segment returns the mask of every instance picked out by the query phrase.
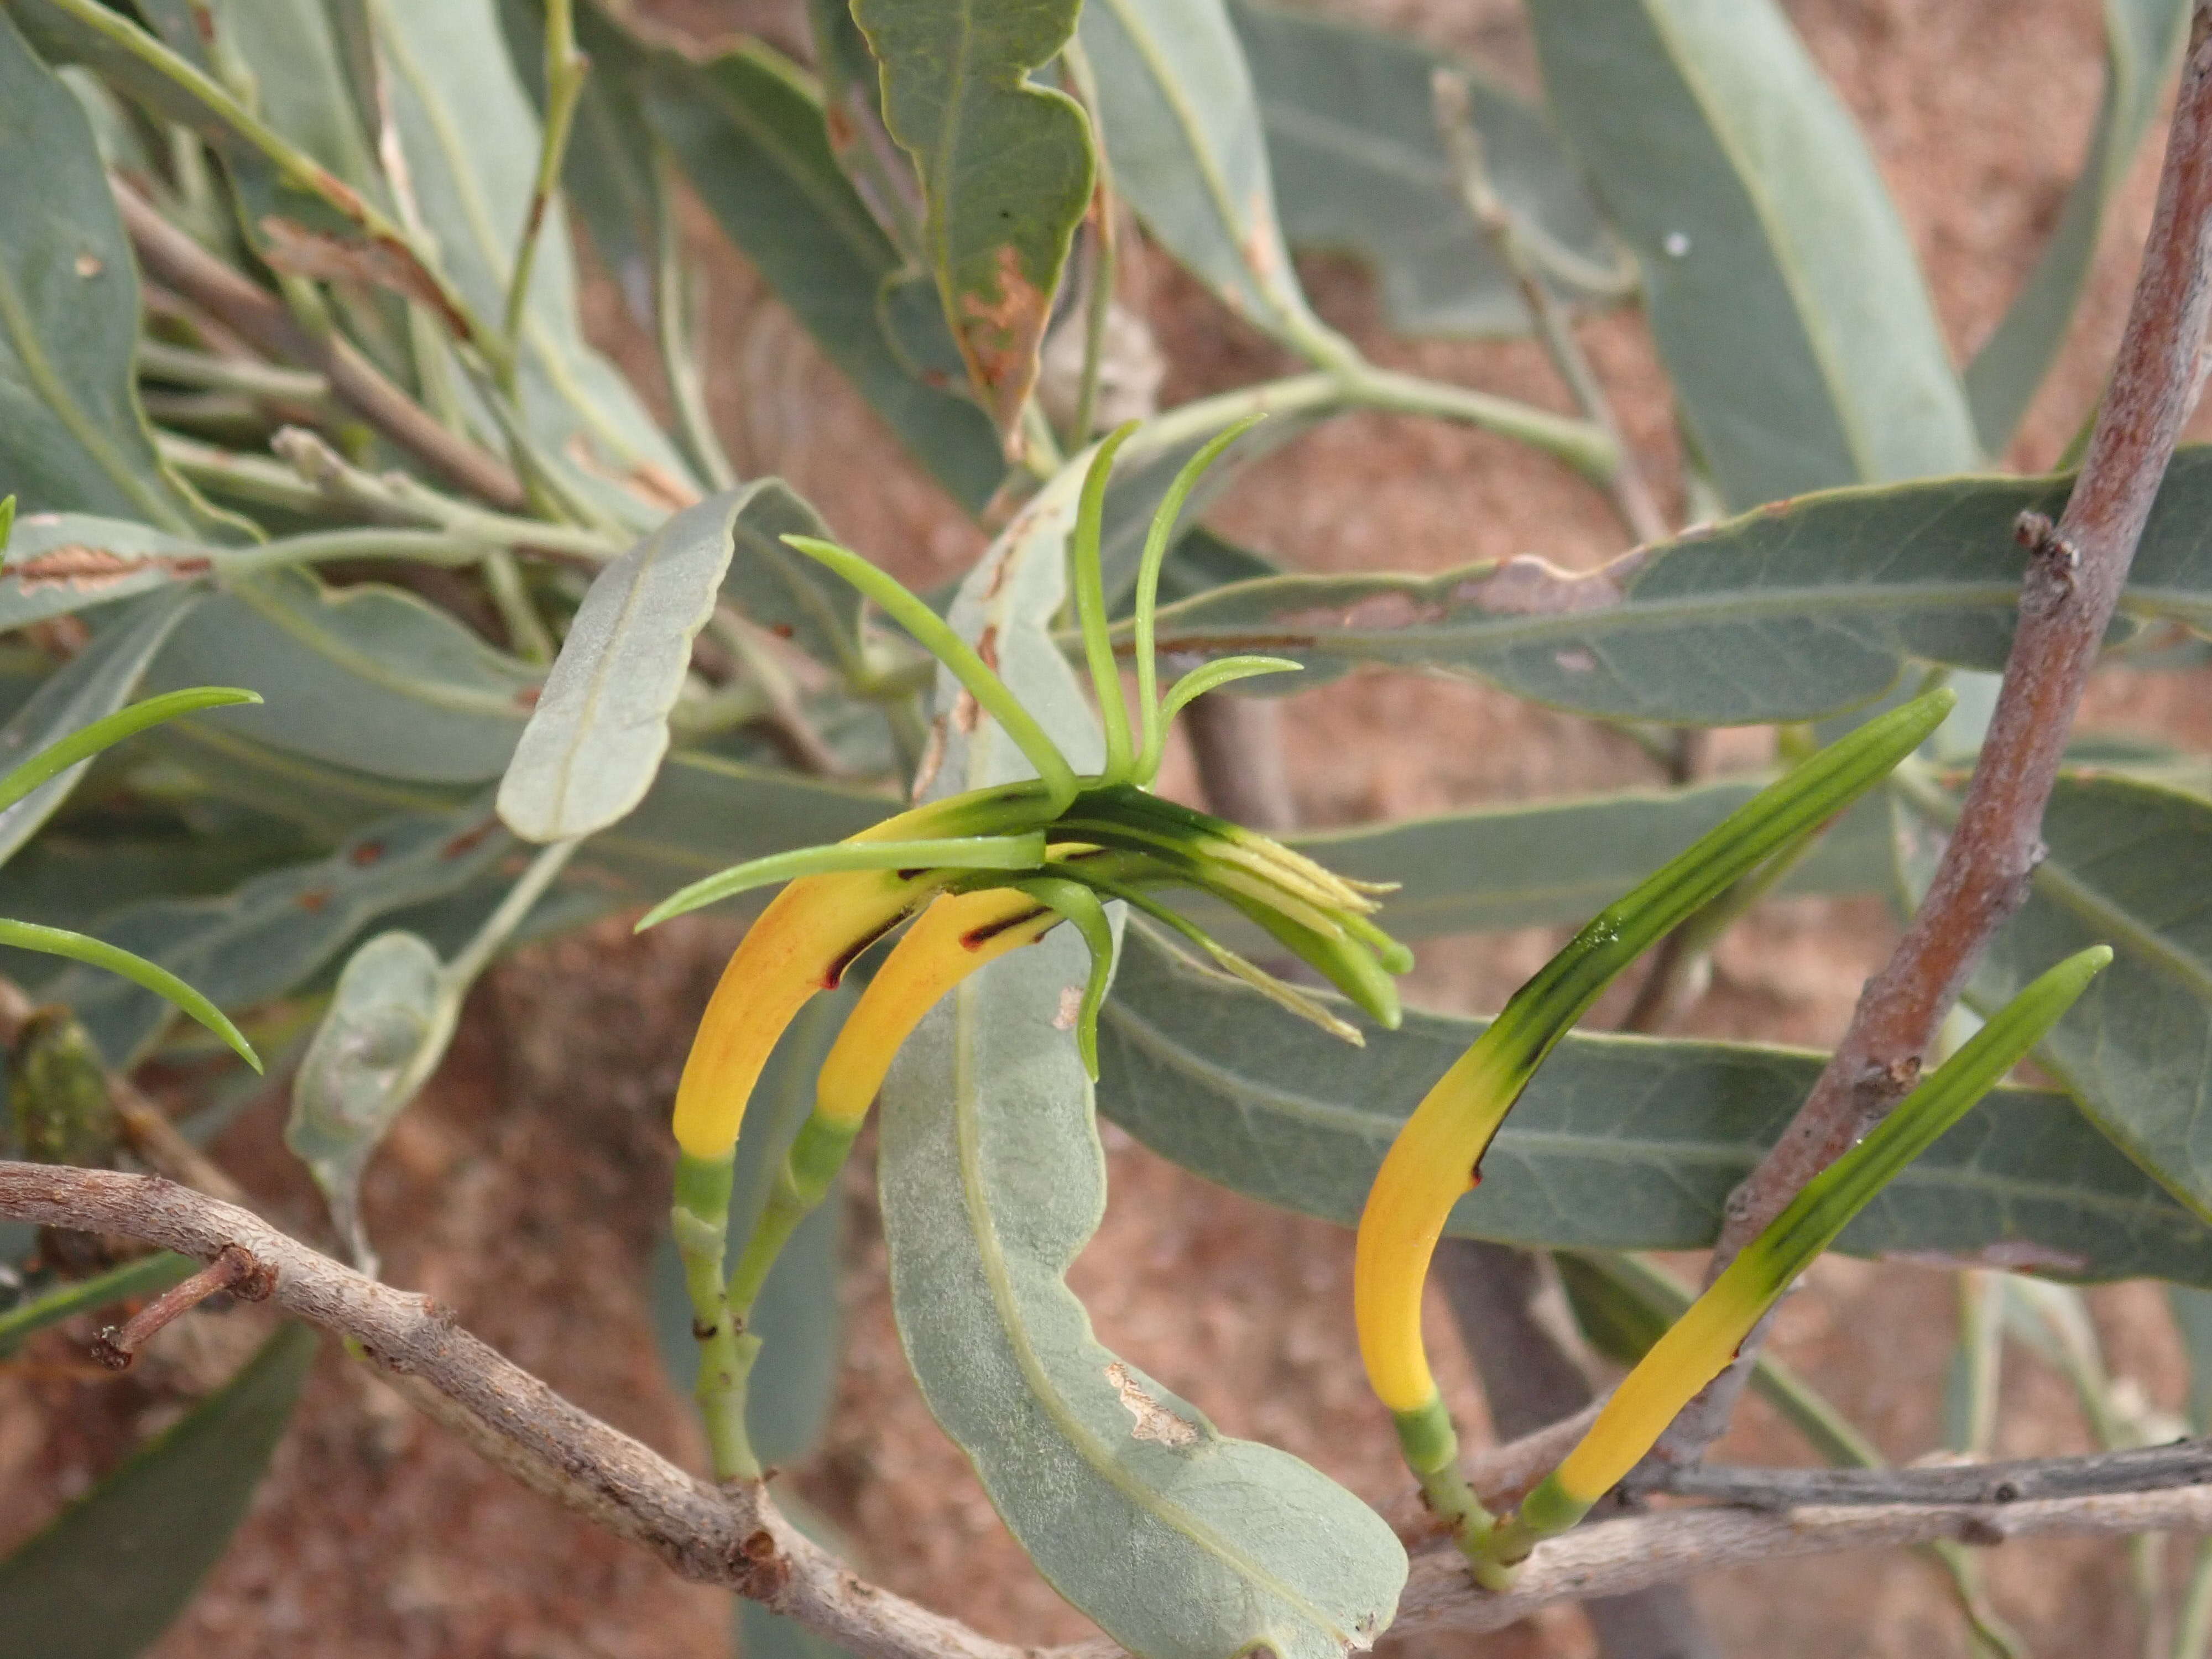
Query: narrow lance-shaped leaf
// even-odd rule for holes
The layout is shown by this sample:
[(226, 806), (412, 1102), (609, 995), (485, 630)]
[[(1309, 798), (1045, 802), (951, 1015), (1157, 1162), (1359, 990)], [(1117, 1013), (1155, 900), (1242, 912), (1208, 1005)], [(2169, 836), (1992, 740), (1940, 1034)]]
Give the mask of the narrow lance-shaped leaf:
[[(1139, 926), (1131, 927), (1102, 1022), (1101, 1110), (1156, 1152), (1247, 1196), (1347, 1226), (1354, 1223), (1382, 1156), (1415, 1103), (1488, 1023), (1413, 1012), (1389, 1042), (1355, 1050), (1287, 1016), (1232, 979), (1179, 958)], [(1485, 1160), (1485, 1182), (1455, 1204), (1445, 1232), (1536, 1247), (1653, 1251), (1708, 1249), (1718, 1235), (1727, 1197), (1786, 1126), (1818, 1075), (1824, 1057), (1805, 1050), (1575, 1032), (1562, 1041), (1499, 1132)], [(1837, 1247), (1854, 1255), (2036, 1272), (2092, 1281), (2151, 1276), (2212, 1288), (2212, 1231), (2106, 1138), (2062, 1093), (2001, 1087), (1892, 1183), (1847, 1229)]]
[(1089, 204), (1093, 171), (1088, 123), (1071, 98), (1030, 81), (1030, 72), (1054, 58), (1074, 28), (1080, 0), (1030, 0), (1015, 6), (967, 0), (855, 0), (854, 16), (882, 65), (883, 113), (890, 133), (914, 159), (925, 201), (924, 242), (945, 316), (975, 386), (1002, 431), (1011, 433), (1036, 378), (1039, 351), (1072, 237)]
[[(1981, 477), (1826, 491), (1693, 531), (1588, 573), (1567, 574), (1532, 556), (1427, 576), (1285, 576), (1231, 585), (1162, 611), (1157, 630), (1162, 652), (1208, 655), (1260, 652), (1294, 658), (1320, 673), (1368, 664), (1469, 672), (1553, 706), (1612, 716), (1714, 725), (1817, 717), (1881, 696), (1915, 658), (1980, 671), (2002, 668), (2016, 618), (2026, 553), (2011, 532), (2021, 511), (2060, 512), (2071, 480)], [(2193, 447), (2177, 454), (2153, 507), (2111, 639), (2154, 620), (2212, 632), (2212, 451)]]
[(11, 16), (0, 15), (0, 222), (8, 228), (0, 243), (0, 493), (16, 495), (26, 512), (74, 511), (144, 520), (166, 531), (188, 535), (195, 526), (187, 505), (163, 477), (137, 397), (132, 362), (140, 312), (137, 276), (84, 109), (25, 42)]
[(1697, 444), (1729, 502), (1742, 507), (1825, 487), (1962, 471), (1978, 460), (1976, 434), (1907, 234), (1854, 122), (1771, 0), (1535, 0), (1529, 10), (1552, 106), (1642, 264), (1652, 328)]
[(269, 1340), (243, 1370), (124, 1464), (0, 1565), (0, 1626), (23, 1651), (47, 1659), (131, 1659), (149, 1648), (184, 1608), (228, 1547), (284, 1431), (315, 1354), (318, 1339), (310, 1328), (289, 1324)]

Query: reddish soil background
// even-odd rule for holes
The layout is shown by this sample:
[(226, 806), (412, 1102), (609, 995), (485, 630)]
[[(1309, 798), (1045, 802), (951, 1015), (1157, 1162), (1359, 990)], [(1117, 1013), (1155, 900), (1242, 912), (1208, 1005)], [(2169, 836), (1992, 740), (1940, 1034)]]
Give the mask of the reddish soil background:
[[(665, 1113), (689, 1035), (732, 935), (708, 922), (632, 939), (619, 924), (522, 954), (478, 991), (449, 1063), (398, 1128), (368, 1181), (368, 1212), (391, 1279), (453, 1304), (471, 1327), (589, 1409), (696, 1466), (697, 1435), (654, 1359), (641, 1289), (668, 1189)], [(729, 1598), (686, 1584), (490, 1470), (328, 1350), (251, 1520), (159, 1659), (699, 1659), (731, 1651)], [(2084, 147), (2102, 61), (2098, 0), (1795, 0), (1787, 9), (1863, 124), (1926, 264), (1947, 332), (1961, 358), (1987, 333), (2029, 267)], [(1386, 1421), (1360, 1382), (1349, 1317), (1350, 1235), (1221, 1193), (1108, 1131), (1111, 1208), (1073, 1277), (1105, 1341), (1209, 1411), (1225, 1431), (1285, 1445), (1378, 1503), (1404, 1490)], [(1245, 474), (1217, 522), (1299, 568), (1437, 568), (1528, 551), (1584, 568), (1624, 545), (1606, 503), (1563, 470), (1496, 439), (1433, 423), (1363, 415), (1322, 428)], [(790, 1483), (845, 1531), (861, 1564), (884, 1583), (1008, 1639), (1042, 1644), (1089, 1632), (1024, 1559), (919, 1399), (898, 1352), (865, 1144), (852, 1173), (848, 1361), (828, 1444)], [(1652, 763), (1623, 737), (1469, 684), (1376, 673), (1291, 698), (1285, 726), (1299, 813), (1317, 825), (1656, 781)], [(790, 477), (854, 544), (914, 577), (952, 574), (981, 539), (906, 463), (749, 270), (714, 252), (714, 398), (743, 470)], [(0, 1548), (21, 1536), (237, 1360), (259, 1329), (254, 1314), (195, 1316), (129, 1379), (89, 1374), (58, 1340), (0, 1370)], [(1776, 1346), (1900, 1462), (1932, 1450), (1954, 1323), (1949, 1279), (1924, 1269), (1829, 1260), (1784, 1313)], [(1713, 1575), (1695, 1599), (1729, 1654), (1944, 1659), (1970, 1651), (1945, 1588), (1920, 1559), (1893, 1553)], [(1878, 901), (1769, 903), (1731, 933), (1685, 1030), (1814, 1043), (1832, 1041), (1894, 929)], [(2039, 1653), (2119, 1651), (2139, 1639), (2121, 1547), (2032, 1541), (1988, 1553), (1994, 1601)], [(2120, 325), (2150, 209), (2155, 142), (2114, 212), (2081, 319), (2011, 459), (2047, 465), (2092, 404)], [(1394, 343), (1356, 267), (1308, 264), (1316, 304), (1378, 360), (1564, 408), (1563, 393), (1533, 345)], [(1132, 286), (1170, 364), (1169, 403), (1284, 371), (1281, 356), (1156, 258)], [(1405, 28), (1533, 87), (1534, 55), (1507, 0), (1333, 0), (1332, 8)], [(1411, 997), (1436, 1008), (1492, 1008), (1556, 943), (1540, 931), (1425, 946)], [(1653, 476), (1672, 476), (1665, 385), (1638, 321), (1620, 314), (1583, 331)], [(312, 1238), (328, 1235), (319, 1206), (278, 1140), (283, 1103), (272, 1091), (246, 1113), (216, 1150), (276, 1220)], [(2087, 719), (2212, 753), (2212, 681), (2109, 672)], [(2093, 1297), (2112, 1365), (2171, 1408), (2184, 1379), (2155, 1290), (2129, 1285)], [(2063, 1381), (2016, 1348), (2006, 1366), (2002, 1453), (2086, 1449), (2087, 1432)], [(1467, 1655), (1580, 1659), (1595, 1650), (1581, 1614), (1567, 1607), (1494, 1638), (1425, 1644)], [(749, 27), (803, 51), (797, 4), (690, 0), (659, 9), (702, 32)], [(1754, 1401), (1721, 1451), (1730, 1459), (1803, 1462), (1805, 1448)], [(1462, 1420), (1480, 1431), (1481, 1405), (1439, 1324)], [(611, 346), (639, 361), (603, 292), (595, 320)], [(1759, 762), (1756, 733), (1718, 744), (1724, 767)]]

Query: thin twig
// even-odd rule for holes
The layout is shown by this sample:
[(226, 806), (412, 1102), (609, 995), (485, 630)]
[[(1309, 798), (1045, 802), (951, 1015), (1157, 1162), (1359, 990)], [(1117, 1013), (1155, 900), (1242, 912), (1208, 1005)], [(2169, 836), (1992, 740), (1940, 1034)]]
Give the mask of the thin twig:
[(1764, 1510), (1838, 1505), (1904, 1504), (2004, 1504), (2088, 1495), (2159, 1491), (2179, 1486), (2212, 1485), (2212, 1441), (2189, 1439), (2164, 1445), (2068, 1457), (1881, 1468), (1765, 1468), (1703, 1466), (1644, 1470), (1631, 1479), (1634, 1490), (1708, 1498)]
[[(2039, 828), (2076, 709), (2173, 447), (2198, 389), (2197, 366), (2212, 302), (2207, 276), (2208, 226), (2212, 226), (2212, 3), (2197, 0), (2152, 226), (2128, 322), (2083, 467), (2059, 522), (2022, 521), (2029, 551), (2015, 637), (1981, 758), (1929, 888), (1889, 963), (1864, 988), (1845, 1036), (1790, 1128), (1731, 1197), (1711, 1272), (1716, 1275), (1818, 1172), (1876, 1123), (1917, 1080), (1922, 1058), (1989, 939), (2022, 904), (2043, 850)], [(1737, 1363), (1684, 1413), (1661, 1447), (1668, 1461), (1691, 1462), (1723, 1428), (1760, 1335), (1755, 1332)]]
[(526, 505), (520, 482), (498, 459), (449, 430), (385, 376), (360, 352), (335, 334), (319, 337), (299, 325), (282, 301), (208, 252), (163, 217), (127, 183), (111, 177), (111, 186), (127, 234), (146, 272), (201, 307), (268, 356), (305, 365), (324, 376), (334, 397), (446, 482), (507, 511), (519, 510)]
[(1620, 519), (1640, 544), (1663, 540), (1670, 532), (1668, 521), (1623, 432), (1611, 401), (1573, 330), (1572, 319), (1539, 272), (1490, 177), (1479, 131), (1473, 119), (1471, 92), (1465, 76), (1441, 68), (1432, 76), (1431, 88), (1436, 119), (1469, 212), (1516, 282), (1540, 340), (1585, 416), (1614, 446), (1618, 461), (1605, 486)]
[(129, 1369), (139, 1352), (163, 1328), (212, 1297), (224, 1292), (245, 1301), (266, 1300), (275, 1287), (275, 1273), (239, 1245), (226, 1245), (207, 1266), (167, 1290), (118, 1328), (110, 1327), (100, 1333), (94, 1344), (94, 1356), (105, 1368), (118, 1371)]

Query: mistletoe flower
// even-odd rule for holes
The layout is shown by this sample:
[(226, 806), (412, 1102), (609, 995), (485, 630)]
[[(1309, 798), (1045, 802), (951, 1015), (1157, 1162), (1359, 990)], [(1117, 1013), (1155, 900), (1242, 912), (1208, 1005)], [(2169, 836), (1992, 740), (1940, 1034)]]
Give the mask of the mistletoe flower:
[[(785, 540), (851, 581), (937, 657), (1023, 751), (1037, 776), (917, 805), (839, 843), (774, 855), (719, 873), (672, 896), (640, 927), (752, 888), (783, 884), (740, 943), (709, 1002), (678, 1086), (673, 1126), (680, 1152), (676, 1222), (706, 1358), (700, 1386), (720, 1474), (752, 1473), (742, 1432), (743, 1382), (750, 1359), (741, 1322), (785, 1238), (829, 1187), (901, 1043), (941, 996), (987, 963), (1072, 923), (1089, 945), (1091, 971), (1078, 1011), (1076, 1036), (1087, 1071), (1097, 1077), (1097, 1018), (1110, 978), (1115, 942), (1104, 905), (1118, 899), (1163, 924), (1282, 1005), (1354, 1043), (1360, 1034), (1321, 1002), (1224, 947), (1161, 899), (1166, 889), (1197, 889), (1233, 907), (1326, 978), (1386, 1029), (1400, 1023), (1393, 975), (1411, 967), (1411, 954), (1371, 920), (1381, 888), (1346, 879), (1270, 837), (1153, 795), (1169, 722), (1192, 698), (1243, 677), (1297, 669), (1281, 658), (1227, 657), (1193, 671), (1160, 695), (1153, 651), (1153, 614), (1161, 567), (1183, 504), (1201, 473), (1251, 422), (1225, 430), (1181, 470), (1151, 524), (1140, 561), (1132, 622), (1139, 715), (1130, 720), (1107, 617), (1099, 550), (1106, 484), (1128, 426), (1103, 441), (1084, 479), (1071, 550), (1074, 601), (1101, 715), (1105, 755), (1098, 773), (1080, 775), (975, 648), (890, 576), (846, 549), (803, 537)], [(750, 1097), (778, 1039), (812, 994), (837, 986), (856, 959), (912, 919), (847, 1020), (818, 1076), (816, 1105), (781, 1167), (765, 1212), (726, 1286), (723, 1240), (735, 1148)]]

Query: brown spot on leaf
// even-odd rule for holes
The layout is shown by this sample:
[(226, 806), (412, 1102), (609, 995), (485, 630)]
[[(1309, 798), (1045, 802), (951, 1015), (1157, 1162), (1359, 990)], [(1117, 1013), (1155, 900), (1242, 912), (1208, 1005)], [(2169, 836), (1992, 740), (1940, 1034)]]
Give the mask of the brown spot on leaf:
[(543, 688), (540, 684), (521, 687), (515, 692), (514, 700), (517, 706), (526, 710), (534, 709), (542, 696)]
[(74, 263), (74, 270), (79, 277), (89, 280), (99, 276), (105, 268), (103, 260), (96, 254), (90, 252), (79, 253)]
[(312, 915), (320, 914), (327, 906), (332, 896), (328, 889), (312, 889), (301, 893), (295, 902), (299, 908)]
[(357, 240), (334, 235), (274, 215), (263, 217), (260, 227), (267, 243), (263, 256), (273, 270), (319, 280), (350, 281), (396, 292), (430, 308), (455, 338), (468, 337), (468, 322), (449, 301), (431, 274), (401, 241), (389, 235)]
[(976, 649), (979, 658), (994, 672), (998, 672), (999, 665), (998, 651), (998, 626), (994, 623), (986, 626), (977, 639)]
[(599, 457), (581, 433), (573, 434), (563, 447), (564, 455), (581, 471), (622, 489), (658, 510), (674, 513), (695, 504), (700, 499), (696, 490), (662, 467), (647, 461), (625, 466), (611, 465)]
[(1106, 1377), (1134, 1420), (1132, 1438), (1182, 1449), (1196, 1443), (1200, 1435), (1196, 1426), (1162, 1405), (1140, 1385), (1133, 1374), (1123, 1361), (1115, 1360), (1106, 1367)]
[(973, 734), (980, 722), (981, 708), (972, 693), (963, 687), (957, 696), (952, 713), (952, 720), (958, 730), (964, 734)]
[(479, 848), (498, 828), (496, 819), (488, 818), (453, 838), (441, 848), (440, 856), (442, 860), (450, 860), (462, 857)]
[(1037, 372), (1038, 353), (1049, 312), (1049, 297), (1024, 273), (1018, 251), (1009, 243), (997, 248), (995, 294), (971, 289), (959, 295), (959, 334), (963, 354), (979, 385), (987, 392), (994, 416), (1002, 434), (1011, 434)]
[(386, 849), (380, 842), (368, 841), (357, 844), (347, 854), (348, 861), (356, 867), (363, 868), (373, 866), (384, 857)]
[(179, 578), (204, 574), (211, 568), (210, 560), (200, 556), (125, 555), (82, 544), (69, 544), (7, 567), (5, 574), (15, 579), (26, 594), (46, 588), (66, 588), (79, 593), (94, 593), (118, 585), (131, 575), (151, 569)]

